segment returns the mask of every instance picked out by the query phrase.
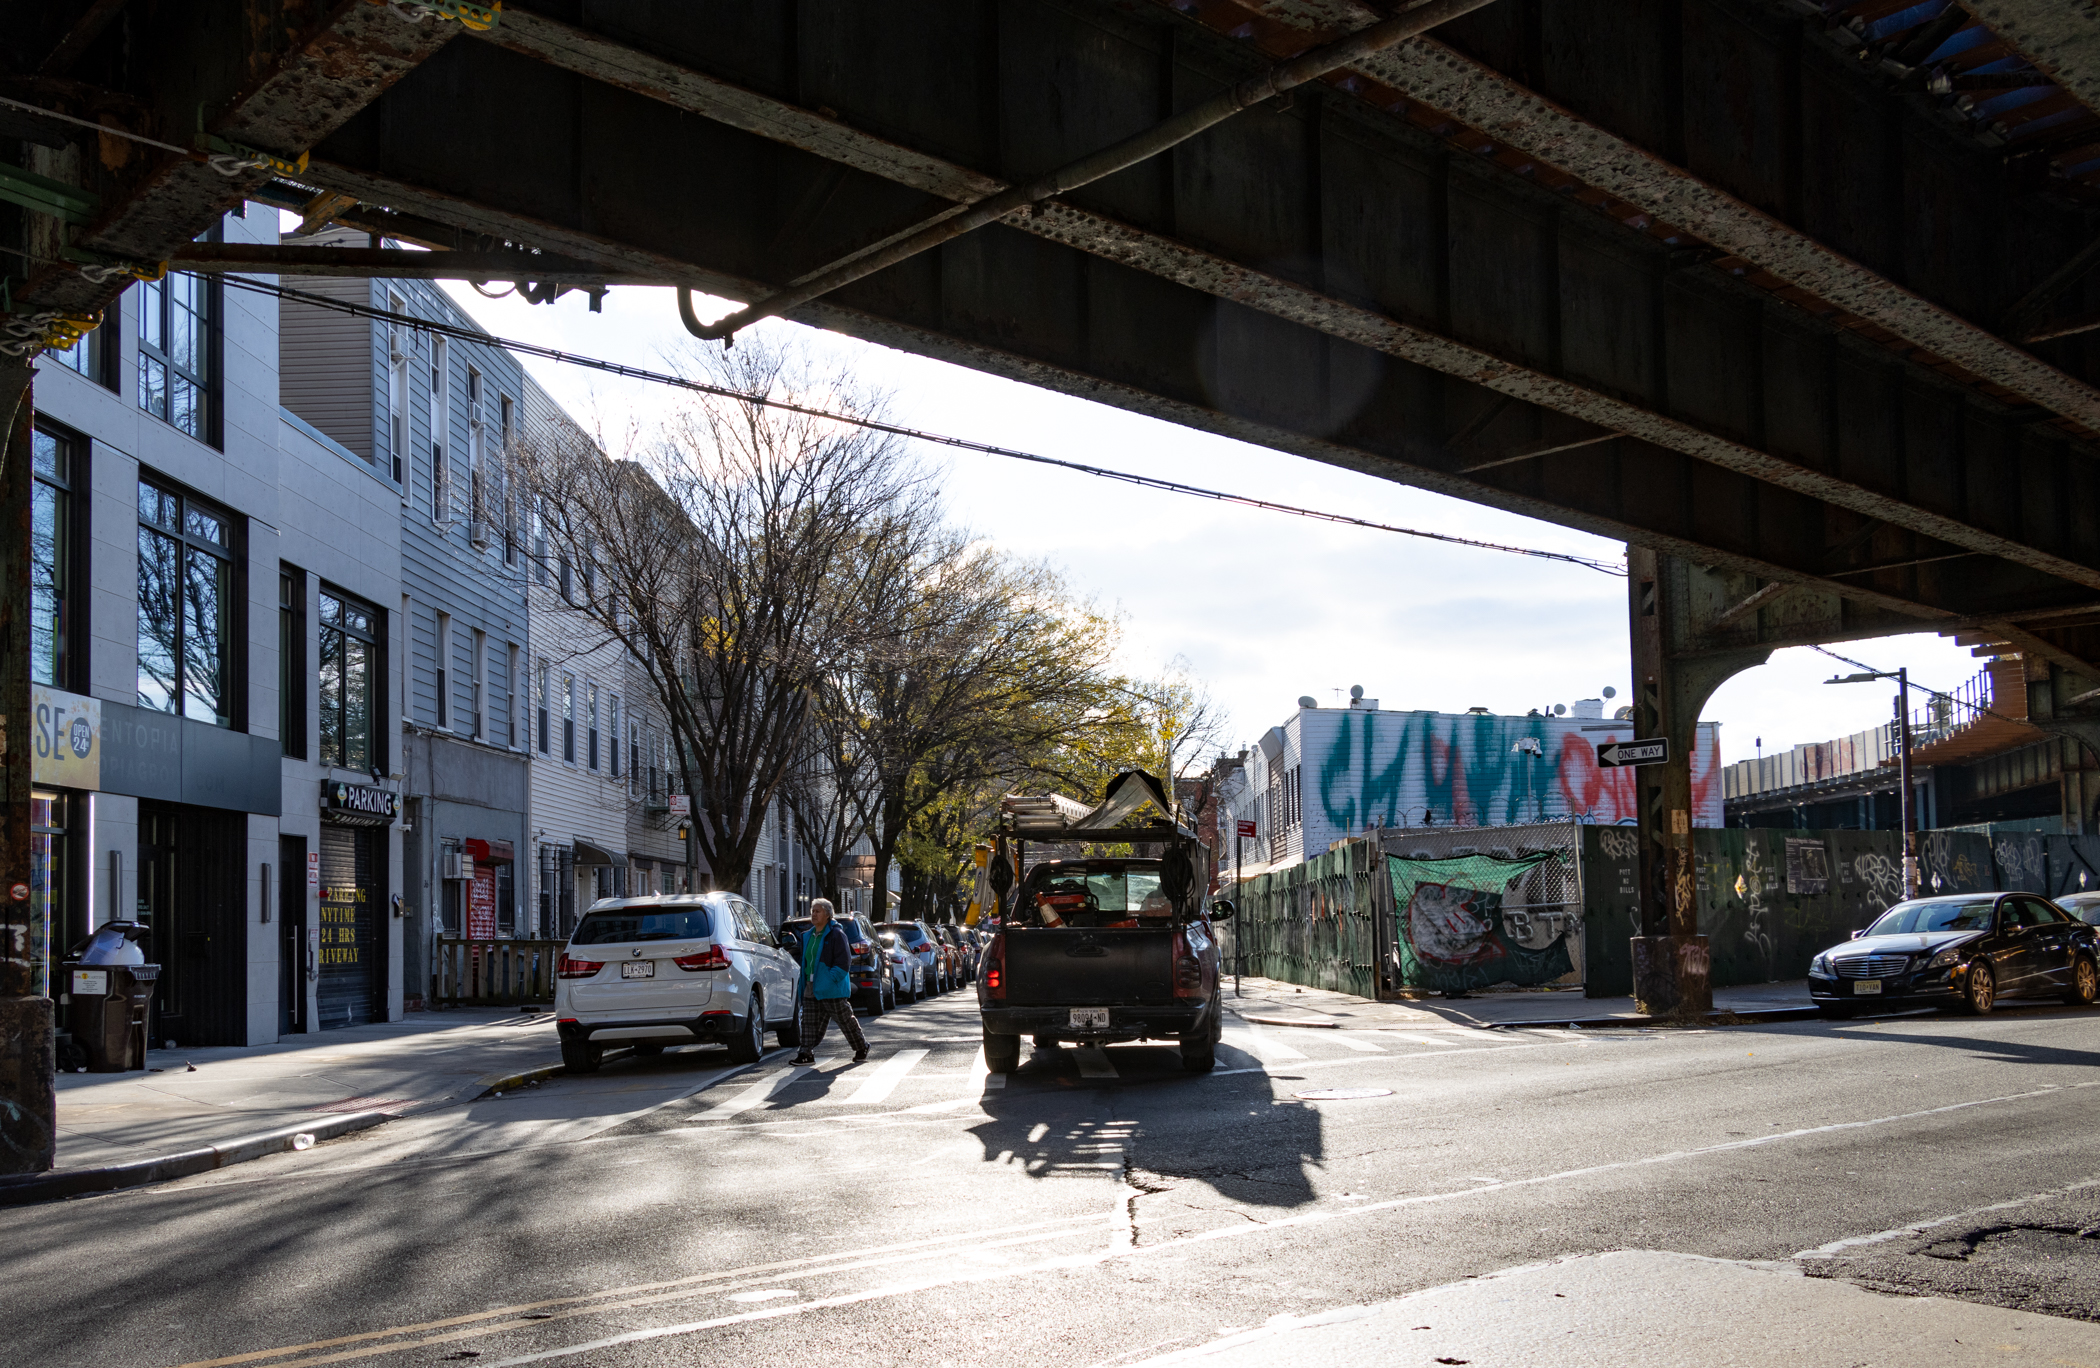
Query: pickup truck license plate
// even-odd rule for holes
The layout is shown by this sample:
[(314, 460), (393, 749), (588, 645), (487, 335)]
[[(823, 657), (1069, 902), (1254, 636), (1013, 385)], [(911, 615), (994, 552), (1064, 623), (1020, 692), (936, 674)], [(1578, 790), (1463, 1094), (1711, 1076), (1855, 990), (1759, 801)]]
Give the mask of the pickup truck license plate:
[(1072, 1008), (1070, 1012), (1069, 1025), (1074, 1028), (1093, 1027), (1107, 1027), (1110, 1023), (1110, 1008)]
[(621, 965), (621, 975), (623, 979), (646, 979), (655, 977), (655, 962), (651, 960), (626, 962)]
[(1882, 993), (1883, 985), (1882, 980), (1857, 980), (1854, 984), (1854, 995), (1877, 995)]

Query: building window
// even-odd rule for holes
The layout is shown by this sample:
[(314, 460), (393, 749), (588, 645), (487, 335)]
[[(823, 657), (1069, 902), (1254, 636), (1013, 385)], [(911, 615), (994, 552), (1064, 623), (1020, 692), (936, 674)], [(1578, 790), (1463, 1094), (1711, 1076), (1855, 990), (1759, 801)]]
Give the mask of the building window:
[(518, 518), (517, 503), (508, 478), (513, 438), (513, 401), (508, 395), (499, 398), (499, 453), (496, 465), (501, 487), (501, 516), (503, 527), (503, 560), (505, 565), (516, 567), (519, 551)]
[(561, 677), (563, 723), (563, 758), (566, 763), (574, 764), (576, 759), (576, 689), (573, 675), (564, 673)]
[(549, 666), (544, 659), (538, 663), (536, 692), (537, 750), (544, 755), (548, 754), (550, 745), (549, 722)]
[(138, 486), (139, 513), (137, 694), (139, 706), (225, 727), (235, 726), (235, 653), (238, 641), (233, 519), (189, 496), (143, 481)]
[(381, 647), (379, 609), (324, 588), (320, 596), (320, 723), (322, 763), (372, 773), (380, 768), (375, 723), (379, 692)]
[(486, 684), (487, 656), (486, 635), (481, 629), (474, 629), (472, 634), (470, 735), (484, 741), (489, 740), (486, 728), (486, 704), (489, 694)]
[(449, 399), (449, 360), (446, 339), (439, 336), (432, 338), (430, 379), (431, 393), (430, 426), (432, 449), (432, 518), (439, 526), (448, 526), (452, 520), (453, 501), (451, 472), (447, 454), (450, 410)]
[(630, 719), (628, 726), (627, 744), (628, 750), (628, 775), (630, 796), (636, 797), (640, 796), (641, 746), (639, 723)]
[(113, 307), (105, 312), (103, 324), (84, 335), (69, 350), (44, 352), (41, 359), (67, 368), (112, 391), (118, 387), (113, 363), (116, 350), (113, 343), (121, 310)]
[(520, 738), (520, 717), (526, 704), (523, 676), (521, 672), (522, 652), (518, 644), (512, 643), (507, 646), (505, 657), (505, 677), (504, 682), (508, 704), (506, 715), (507, 720), (505, 742), (513, 749), (524, 750), (527, 743)]
[[(410, 363), (404, 326), (395, 325), (389, 331), (389, 431), (393, 479), (398, 485), (405, 479), (404, 458), (408, 449), (410, 425), (409, 418)], [(390, 295), (390, 310), (397, 314), (405, 313), (405, 303), (399, 295)]]
[(436, 613), (435, 672), (435, 722), (440, 727), (449, 726), (450, 708), (450, 689), (452, 654), (452, 619), (448, 613)]
[(75, 521), (86, 504), (72, 497), (85, 472), (78, 468), (78, 443), (39, 428), (32, 431), (31, 590), (31, 681), (65, 689), (81, 684), (83, 672), (75, 655), (87, 642), (77, 613), (82, 600), (75, 592), (83, 540)]
[(283, 755), (304, 761), (308, 756), (305, 729), (306, 634), (304, 624), (304, 576), (298, 570), (283, 568), (280, 572), (280, 639), (279, 726)]
[(599, 697), (598, 685), (591, 682), (587, 687), (587, 768), (596, 772), (600, 766)]
[(139, 295), (138, 403), (141, 408), (195, 438), (207, 442), (216, 440), (214, 405), (216, 373), (216, 283), (194, 275), (170, 274), (160, 281), (140, 282)]

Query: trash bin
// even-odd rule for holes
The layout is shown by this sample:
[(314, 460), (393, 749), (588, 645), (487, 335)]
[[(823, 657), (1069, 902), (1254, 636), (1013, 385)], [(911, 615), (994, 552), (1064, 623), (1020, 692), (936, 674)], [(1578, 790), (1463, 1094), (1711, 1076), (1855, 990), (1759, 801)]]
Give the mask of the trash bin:
[(144, 1069), (149, 1006), (160, 965), (144, 963), (138, 940), (150, 930), (138, 922), (109, 922), (74, 950), (78, 957), (65, 962), (67, 993), (65, 1027), (86, 1058), (86, 1067), (95, 1073)]

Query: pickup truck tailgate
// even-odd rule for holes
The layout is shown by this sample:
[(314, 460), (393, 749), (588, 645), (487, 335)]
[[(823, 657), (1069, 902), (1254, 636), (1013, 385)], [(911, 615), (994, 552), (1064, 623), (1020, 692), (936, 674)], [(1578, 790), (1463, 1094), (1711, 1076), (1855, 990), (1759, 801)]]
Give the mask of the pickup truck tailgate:
[(1173, 930), (1169, 928), (1116, 929), (1028, 928), (1005, 932), (1006, 1000), (1011, 1006), (1173, 1003)]

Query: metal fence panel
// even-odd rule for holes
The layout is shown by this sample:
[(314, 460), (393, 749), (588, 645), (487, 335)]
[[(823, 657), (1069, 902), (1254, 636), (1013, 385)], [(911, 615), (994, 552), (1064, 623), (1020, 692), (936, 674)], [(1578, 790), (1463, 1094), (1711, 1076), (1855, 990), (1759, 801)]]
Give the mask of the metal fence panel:
[(438, 937), (431, 1000), (443, 1006), (516, 1005), (553, 1001), (555, 967), (566, 942), (557, 940), (483, 940), (454, 937)]

